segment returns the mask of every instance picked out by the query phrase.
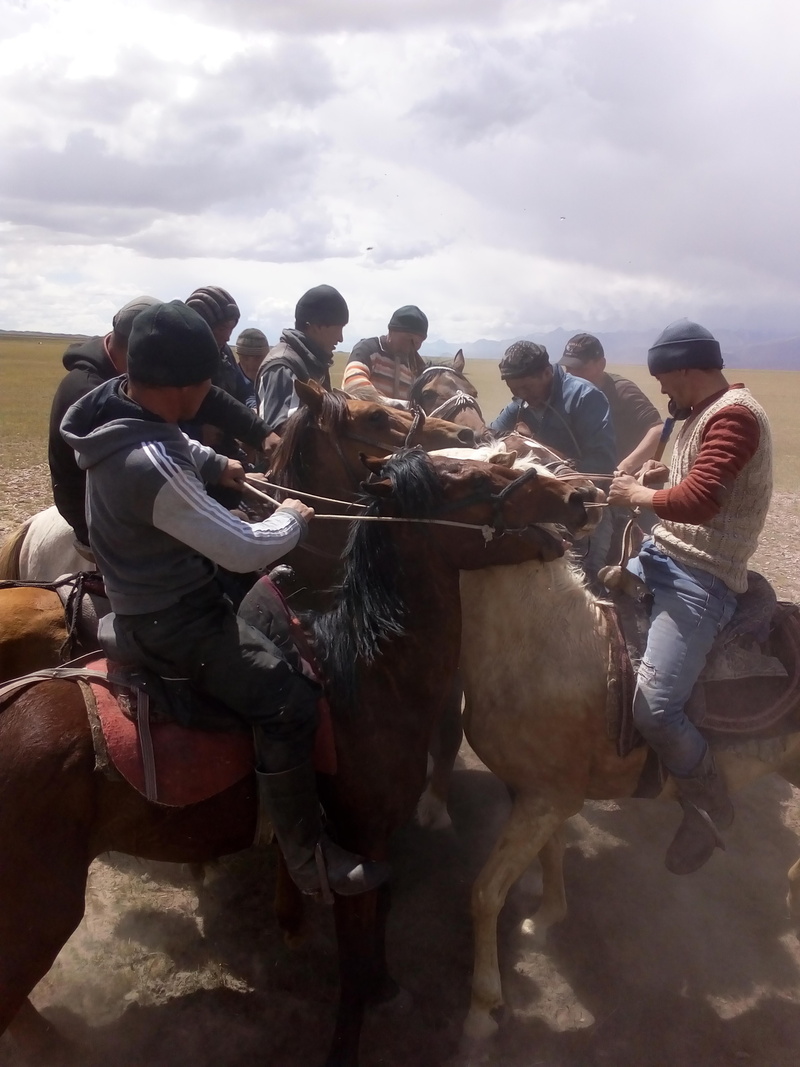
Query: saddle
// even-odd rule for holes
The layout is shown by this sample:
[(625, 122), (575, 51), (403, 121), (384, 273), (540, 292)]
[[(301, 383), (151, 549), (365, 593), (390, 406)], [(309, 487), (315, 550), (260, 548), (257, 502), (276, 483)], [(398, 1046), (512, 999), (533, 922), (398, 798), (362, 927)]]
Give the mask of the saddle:
[[(0, 687), (0, 702), (34, 682), (46, 679), (72, 679), (78, 682), (86, 705), (95, 751), (96, 769), (112, 780), (122, 778), (150, 801), (167, 807), (181, 807), (211, 798), (250, 775), (254, 765), (254, 749), (251, 728), (218, 701), (191, 688), (186, 679), (166, 679), (129, 662), (115, 643), (112, 615), (102, 618), (99, 637), (110, 657), (95, 652), (57, 668), (37, 672)], [(264, 631), (280, 647), (295, 668), (317, 681), (321, 678), (308, 640), (274, 583), (264, 576), (248, 600), (247, 621)], [(313, 761), (318, 773), (335, 774), (337, 767), (332, 722), (327, 699), (321, 695)]]
[[(734, 616), (718, 636), (686, 707), (686, 714), (712, 744), (775, 738), (800, 729), (800, 607), (778, 599), (769, 582), (757, 572), (749, 571), (747, 591), (740, 596)], [(652, 597), (640, 581), (635, 596), (615, 589), (609, 601), (600, 602), (610, 632), (607, 709), (608, 738), (615, 740), (620, 757), (645, 742), (633, 724), (632, 709), (637, 670), (646, 646)]]

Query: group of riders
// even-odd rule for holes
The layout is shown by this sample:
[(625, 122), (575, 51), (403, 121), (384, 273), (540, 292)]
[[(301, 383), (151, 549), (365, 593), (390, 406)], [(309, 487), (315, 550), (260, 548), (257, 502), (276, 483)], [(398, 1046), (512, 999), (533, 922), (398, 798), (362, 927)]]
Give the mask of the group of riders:
[[(311, 758), (318, 713), (319, 685), (296, 671), (269, 637), (240, 618), (226, 576), (263, 571), (302, 541), (315, 512), (297, 499), (287, 499), (263, 521), (247, 522), (235, 511), (245, 480), (242, 447), (266, 463), (300, 402), (294, 383), (313, 381), (330, 391), (333, 353), (349, 320), (348, 304), (335, 288), (323, 284), (306, 292), (296, 304), (294, 324), (271, 349), (260, 330), (246, 329), (229, 345), (241, 313), (231, 294), (215, 285), (197, 289), (184, 301), (137, 297), (118, 311), (108, 334), (71, 346), (63, 356), (67, 374), (54, 396), (50, 421), (49, 458), (55, 504), (74, 532), (78, 550), (97, 563), (112, 610), (101, 624), (101, 644), (161, 676), (185, 678), (253, 727), (260, 803), (270, 819), (291, 875), (302, 891), (356, 894), (375, 888), (389, 876), (387, 866), (341, 849), (325, 831)], [(684, 815), (666, 857), (674, 873), (691, 873), (708, 860), (733, 818), (733, 807), (706, 741), (683, 710), (716, 636), (732, 616), (766, 517), (772, 488), (772, 447), (768, 417), (748, 389), (725, 378), (720, 344), (706, 328), (684, 319), (667, 327), (648, 350), (648, 368), (669, 400), (670, 415), (680, 421), (669, 468), (654, 458), (663, 433), (660, 414), (633, 382), (608, 373), (601, 341), (585, 332), (572, 338), (555, 366), (543, 345), (521, 340), (508, 347), (498, 367), (512, 398), (489, 426), (493, 433), (522, 432), (563, 455), (607, 489), (609, 506), (581, 561), (591, 585), (607, 559), (615, 527), (636, 508), (651, 534), (628, 565), (652, 594), (651, 626), (635, 689), (633, 721), (674, 778)], [(360, 340), (349, 356), (341, 387), (352, 397), (406, 406), (412, 385), (426, 365), (419, 353), (429, 324), (421, 309), (409, 304), (392, 313), (385, 335)]]

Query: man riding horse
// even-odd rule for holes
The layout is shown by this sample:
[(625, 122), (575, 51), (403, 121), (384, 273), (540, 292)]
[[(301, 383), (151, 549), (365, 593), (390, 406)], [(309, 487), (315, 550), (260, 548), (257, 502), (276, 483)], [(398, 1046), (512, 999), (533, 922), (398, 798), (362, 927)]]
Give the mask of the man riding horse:
[(407, 305), (398, 309), (392, 314), (385, 335), (360, 340), (353, 348), (344, 372), (342, 389), (350, 395), (362, 399), (381, 402), (396, 401), (405, 407), (410, 397), (411, 386), (425, 369), (425, 363), (418, 353), (428, 334), (428, 318), (417, 306)]
[(325, 877), (332, 891), (347, 895), (371, 890), (386, 878), (386, 866), (366, 861), (338, 847), (323, 830), (311, 757), (316, 728), (318, 687), (293, 669), (275, 643), (237, 616), (216, 579), (216, 564), (238, 572), (262, 570), (301, 541), (314, 511), (296, 500), (286, 500), (270, 518), (252, 525), (237, 519), (205, 493), (203, 480), (236, 488), (244, 482), (242, 465), (184, 436), (177, 424), (196, 415), (219, 368), (219, 347), (207, 323), (185, 304), (175, 301), (146, 308), (134, 322), (128, 353), (128, 375), (101, 386), (74, 405), (64, 419), (62, 432), (87, 474), (87, 510), (90, 543), (104, 577), (114, 616), (103, 625), (113, 628), (114, 644), (130, 659), (162, 676), (187, 678), (194, 687), (213, 696), (254, 729), (259, 793), (295, 882), (303, 892), (318, 892)]
[(609, 494), (610, 504), (652, 508), (660, 520), (629, 569), (642, 579), (654, 597), (647, 646), (639, 671), (634, 699), (634, 718), (638, 729), (675, 778), (684, 817), (666, 855), (667, 868), (676, 873), (690, 873), (706, 863), (721, 840), (718, 834), (733, 822), (733, 807), (706, 741), (683, 711), (716, 636), (733, 615), (738, 595), (747, 589), (747, 565), (756, 548), (766, 518), (772, 489), (772, 441), (767, 415), (743, 384), (730, 385), (721, 371), (724, 365), (718, 341), (703, 327), (683, 319), (667, 327), (648, 351), (648, 366), (683, 425), (675, 443), (666, 489), (648, 488), (663, 481), (667, 468), (652, 461), (644, 466), (643, 483), (624, 473), (614, 479)]

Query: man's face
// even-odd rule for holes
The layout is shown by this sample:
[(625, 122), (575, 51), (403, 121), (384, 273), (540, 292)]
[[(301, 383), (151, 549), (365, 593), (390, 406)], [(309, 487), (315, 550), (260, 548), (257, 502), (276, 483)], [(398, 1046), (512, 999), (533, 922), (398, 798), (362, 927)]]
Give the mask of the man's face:
[(532, 406), (539, 406), (545, 403), (548, 399), (552, 388), (553, 372), (552, 366), (548, 366), (538, 374), (506, 379), (505, 383), (513, 396), (518, 398)]
[(237, 318), (219, 323), (211, 327), (212, 333), (220, 347), (228, 343), (233, 332), (238, 323)]
[(252, 381), (255, 381), (261, 364), (267, 356), (260, 353), (257, 354), (237, 355), (239, 365), (246, 377)]
[(387, 343), (390, 351), (396, 355), (407, 358), (417, 353), (425, 340), (425, 336), (405, 331), (391, 330), (387, 334)]
[(605, 370), (606, 362), (605, 358), (583, 361), (576, 360), (574, 365), (565, 368), (570, 374), (583, 379), (597, 386), (601, 382)]
[(343, 338), (343, 327), (340, 325), (328, 325), (308, 324), (303, 331), (307, 337), (332, 356), (336, 345), (342, 342)]
[(669, 397), (678, 409), (687, 409), (692, 407), (695, 402), (691, 381), (686, 370), (676, 370), (670, 372), (654, 375), (660, 386), (661, 393)]

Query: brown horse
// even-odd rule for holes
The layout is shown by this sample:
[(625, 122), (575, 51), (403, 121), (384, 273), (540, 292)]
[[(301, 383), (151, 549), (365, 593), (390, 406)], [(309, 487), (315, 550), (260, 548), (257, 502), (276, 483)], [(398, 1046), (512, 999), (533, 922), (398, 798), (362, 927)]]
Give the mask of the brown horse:
[[(472, 431), (435, 419), (415, 425), (413, 414), (374, 403), (347, 399), (341, 394), (327, 394), (314, 383), (297, 385), (299, 394), (309, 406), (300, 410), (290, 421), (276, 456), (276, 464), (286, 486), (351, 500), (358, 490), (359, 453), (381, 458), (401, 448), (414, 430), (414, 441), (429, 450), (473, 444)], [(0, 590), (0, 682), (30, 671), (59, 664), (65, 658), (62, 651), (67, 647), (64, 613), (58, 594), (48, 589), (21, 588)], [(307, 592), (299, 606), (319, 608), (329, 606), (330, 598), (321, 592), (315, 601), (312, 591), (328, 589), (337, 579), (347, 531), (344, 522), (313, 525), (308, 548), (292, 554), (291, 560)]]
[[(643, 745), (621, 758), (607, 728), (607, 673), (610, 639), (605, 619), (577, 572), (565, 558), (554, 562), (463, 574), (461, 587), (463, 617), (461, 670), (466, 698), (464, 725), (469, 742), (482, 761), (508, 786), (513, 799), (511, 814), (473, 888), (472, 909), (475, 934), (475, 959), (471, 1005), (465, 1026), (466, 1038), (480, 1041), (498, 1029), (492, 1014), (503, 1005), (497, 948), (497, 918), (510, 889), (538, 854), (542, 865), (543, 889), (541, 904), (534, 918), (524, 921), (522, 931), (542, 942), (549, 926), (565, 918), (567, 910), (562, 867), (563, 845), (560, 829), (566, 820), (580, 811), (585, 800), (630, 797), (635, 793), (647, 752)], [(718, 751), (717, 762), (731, 792), (772, 771), (800, 787), (800, 733), (762, 745), (752, 743)], [(790, 910), (800, 920), (800, 861), (790, 870)], [(661, 796), (674, 797), (671, 781)]]
[[(383, 461), (367, 460), (378, 480), (370, 484), (370, 517), (387, 516), (394, 522), (358, 522), (347, 548), (342, 589), (335, 608), (313, 621), (311, 634), (328, 679), (338, 762), (337, 775), (320, 781), (321, 794), (343, 845), (375, 859), (386, 859), (389, 833), (409, 819), (424, 781), (428, 739), (456, 671), (460, 642), (459, 571), (557, 557), (563, 542), (537, 523), (560, 522), (575, 530), (587, 523), (587, 493), (535, 471), (521, 479), (501, 465), (431, 457), (415, 449)], [(0, 710), (0, 1032), (8, 1029), (36, 1055), (57, 1044), (56, 1035), (26, 999), (82, 919), (89, 863), (107, 850), (178, 862), (202, 862), (249, 846), (256, 817), (255, 787), (251, 777), (204, 803), (165, 812), (123, 782), (107, 780), (96, 770), (92, 737), (80, 688), (72, 681), (44, 681), (12, 696)], [(389, 898), (386, 886), (379, 892), (335, 899), (341, 982), (339, 1013), (327, 1067), (355, 1067), (366, 1001), (389, 996), (395, 989), (385, 966), (384, 934)], [(444, 519), (441, 525), (396, 519)]]

